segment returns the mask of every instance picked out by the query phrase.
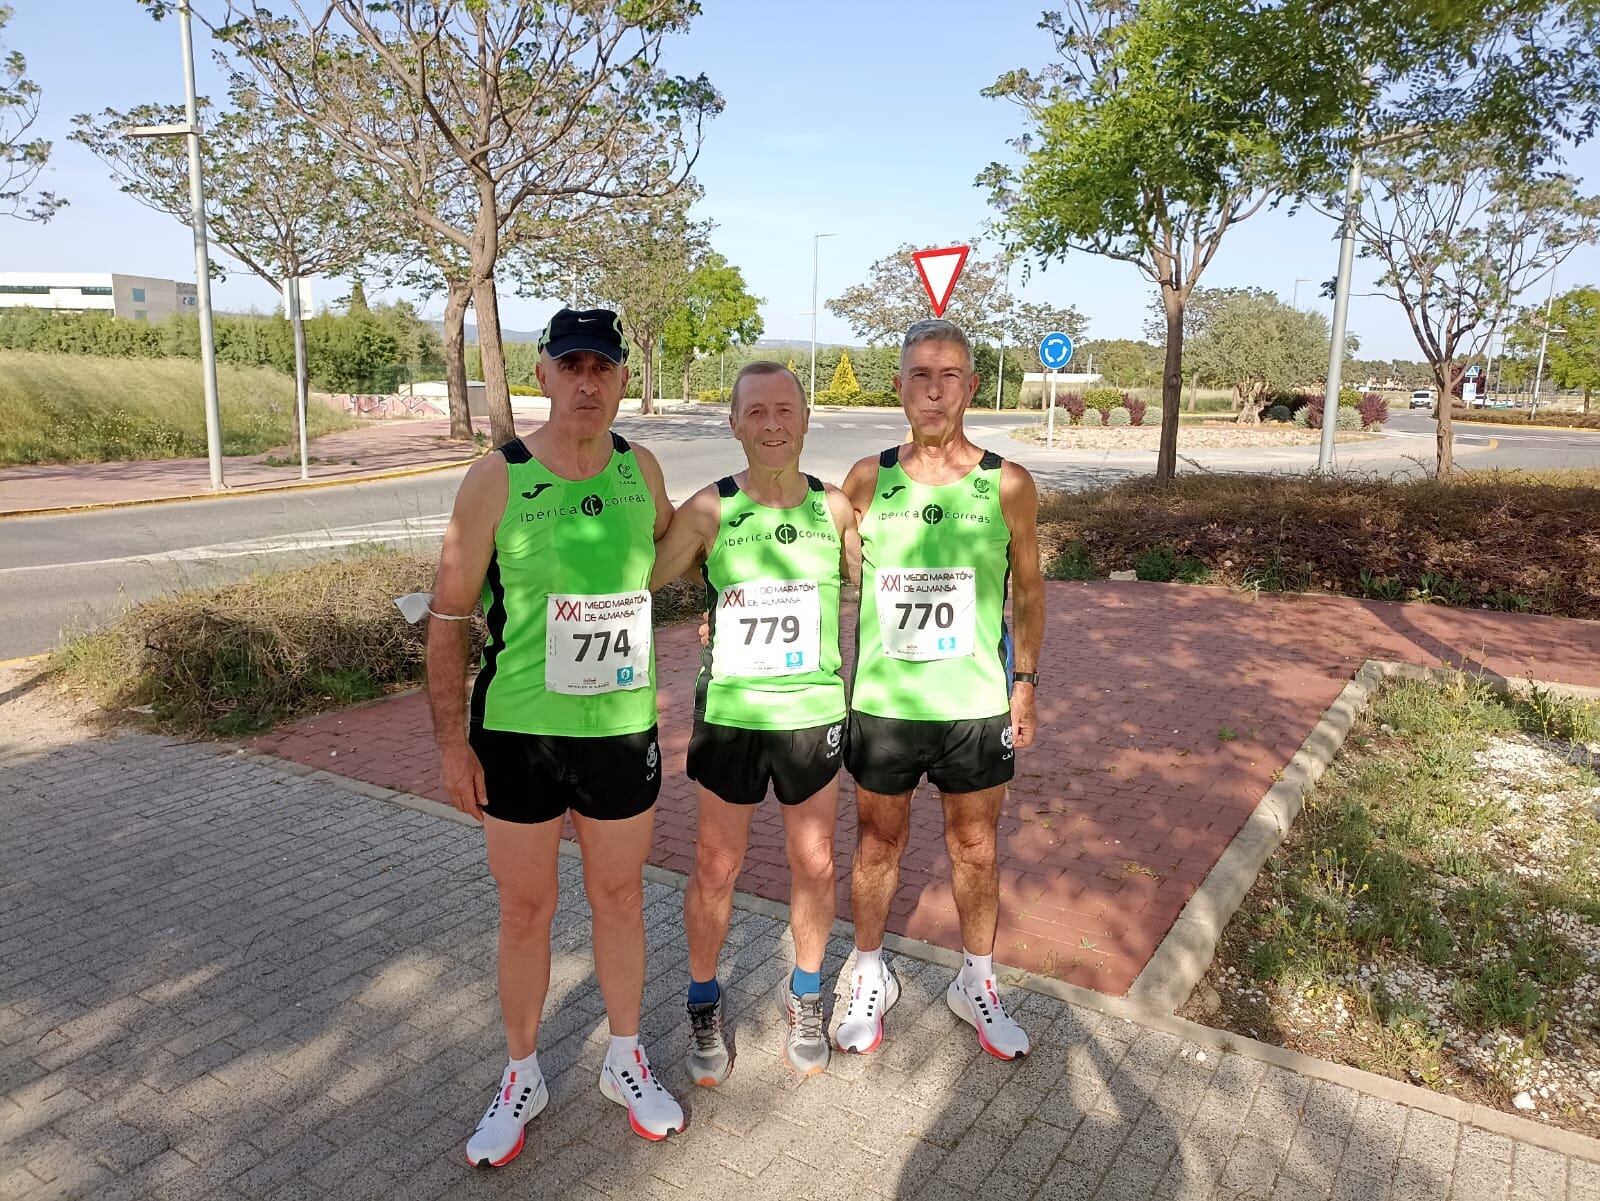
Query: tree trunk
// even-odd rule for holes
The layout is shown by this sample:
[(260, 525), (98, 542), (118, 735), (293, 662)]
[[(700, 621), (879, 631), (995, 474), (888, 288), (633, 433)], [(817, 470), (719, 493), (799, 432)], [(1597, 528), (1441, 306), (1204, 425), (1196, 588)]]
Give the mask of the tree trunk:
[(1436, 429), (1436, 467), (1438, 475), (1443, 476), (1453, 471), (1453, 444), (1452, 411), (1456, 370), (1453, 361), (1448, 361), (1435, 368), (1436, 382), (1441, 386), (1441, 392), (1437, 408)]
[(654, 342), (653, 338), (640, 346), (644, 353), (644, 364), (641, 383), (641, 413), (645, 415), (653, 415), (656, 411), (654, 404), (655, 371)]
[(475, 281), (472, 290), (486, 400), (492, 443), (498, 447), (517, 438), (510, 402), (494, 277), (491, 273), (485, 277)]
[(1241, 388), (1239, 392), (1238, 401), (1240, 406), (1236, 420), (1236, 424), (1259, 425), (1262, 406), (1260, 393), (1247, 396)]
[(1198, 379), (1198, 372), (1197, 370), (1191, 374), (1187, 405), (1187, 411), (1192, 413), (1196, 411)]
[(1162, 392), (1162, 417), (1156, 473), (1157, 481), (1170, 482), (1175, 478), (1177, 453), (1176, 448), (1183, 380), (1181, 368), (1183, 344), (1183, 318), (1186, 298), (1175, 288), (1163, 287), (1161, 295), (1167, 323), (1167, 337)]
[(682, 395), (680, 399), (686, 403), (690, 397), (690, 372), (693, 359), (692, 352), (686, 351), (683, 358), (682, 371)]
[(1591, 387), (1585, 386), (1583, 390), (1583, 412), (1586, 414), (1590, 412), (1591, 392)]
[(449, 437), (453, 440), (471, 440), (472, 434), (465, 354), (464, 318), (471, 296), (470, 289), (465, 279), (449, 278), (443, 324), (443, 342), (450, 423)]

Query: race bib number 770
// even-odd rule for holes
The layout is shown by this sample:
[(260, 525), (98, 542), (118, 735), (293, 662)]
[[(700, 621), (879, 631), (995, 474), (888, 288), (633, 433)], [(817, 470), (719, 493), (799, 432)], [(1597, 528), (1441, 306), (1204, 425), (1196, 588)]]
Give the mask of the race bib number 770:
[(881, 648), (886, 656), (909, 661), (934, 661), (974, 655), (976, 592), (976, 570), (966, 567), (934, 568), (908, 568), (880, 567), (877, 572), (876, 600)]
[(549, 594), (547, 612), (546, 686), (550, 691), (570, 695), (593, 695), (648, 686), (652, 659), (651, 595), (648, 591), (613, 594)]

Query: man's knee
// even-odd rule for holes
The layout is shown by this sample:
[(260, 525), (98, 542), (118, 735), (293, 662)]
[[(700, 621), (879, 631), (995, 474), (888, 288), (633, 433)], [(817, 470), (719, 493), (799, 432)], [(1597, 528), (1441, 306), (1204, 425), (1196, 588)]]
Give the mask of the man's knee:
[(636, 916), (642, 912), (643, 902), (642, 873), (606, 873), (602, 875), (585, 875), (585, 890), (594, 915), (610, 918)]
[(959, 867), (971, 869), (983, 869), (994, 868), (996, 861), (996, 830), (985, 824), (955, 826), (947, 832), (947, 848), (953, 863)]
[(796, 881), (815, 884), (834, 881), (835, 875), (835, 865), (832, 839), (827, 837), (789, 848), (789, 860), (792, 876)]
[(556, 911), (558, 896), (553, 888), (546, 891), (532, 892), (522, 891), (502, 892), (500, 896), (500, 921), (502, 933), (514, 939), (548, 935)]
[(859, 829), (857, 858), (872, 866), (898, 862), (907, 844), (909, 831), (905, 824), (863, 822)]
[(697, 846), (691, 886), (702, 894), (720, 896), (732, 894), (742, 866), (742, 858), (726, 848), (702, 843)]

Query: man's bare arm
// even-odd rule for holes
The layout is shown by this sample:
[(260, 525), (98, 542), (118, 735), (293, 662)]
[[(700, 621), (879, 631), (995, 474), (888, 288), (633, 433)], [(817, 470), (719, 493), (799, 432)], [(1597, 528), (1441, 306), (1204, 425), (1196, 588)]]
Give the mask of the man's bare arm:
[[(1037, 531), (1038, 495), (1034, 480), (1025, 469), (1007, 460), (1003, 467), (1001, 487), (1002, 513), (1010, 533), (1010, 560), (1015, 628), (1014, 651), (1015, 671), (1029, 673), (1037, 671), (1045, 621), (1044, 583), (1040, 566)], [(1034, 736), (1034, 685), (1021, 680), (1014, 685), (1012, 704), (1013, 734), (1017, 748), (1030, 746)]]
[(703, 560), (716, 533), (720, 518), (720, 503), (715, 487), (709, 486), (696, 493), (674, 513), (665, 535), (657, 541), (655, 564), (649, 586), (654, 590), (694, 569)]
[(864, 520), (872, 501), (878, 475), (878, 461), (876, 456), (869, 456), (858, 461), (851, 469), (842, 485), (842, 490), (848, 498), (854, 511), (858, 527)]
[(849, 498), (842, 490), (829, 485), (826, 490), (831, 515), (841, 537), (841, 570), (844, 583), (859, 585), (861, 577), (861, 542), (854, 507)]
[[(498, 452), (481, 458), (468, 472), (459, 489), (443, 543), (430, 606), (435, 613), (456, 616), (469, 615), (476, 606), (494, 547), (495, 531), (505, 507), (508, 488), (505, 459)], [(477, 819), (486, 803), (481, 767), (467, 742), (465, 681), (470, 634), (469, 623), (430, 617), (427, 641), (427, 685), (436, 743), (440, 749), (442, 778), (453, 805)]]
[(674, 512), (664, 484), (664, 476), (658, 461), (652, 452), (637, 444), (631, 444), (644, 476), (647, 485), (655, 501), (656, 514), (653, 535), (658, 544), (668, 531)]

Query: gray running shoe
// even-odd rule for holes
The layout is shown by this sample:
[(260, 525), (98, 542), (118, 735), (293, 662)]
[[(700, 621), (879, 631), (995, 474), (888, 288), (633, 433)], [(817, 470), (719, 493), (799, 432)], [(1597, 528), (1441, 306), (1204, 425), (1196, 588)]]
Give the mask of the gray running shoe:
[(785, 1063), (793, 1072), (805, 1079), (823, 1072), (828, 1065), (831, 1051), (824, 1025), (822, 997), (820, 993), (810, 993), (802, 997), (795, 996), (790, 989), (790, 981), (787, 975), (779, 983), (779, 999), (788, 1023), (784, 1052)]
[(693, 1082), (703, 1087), (716, 1087), (726, 1079), (731, 1070), (732, 1058), (722, 1034), (721, 1001), (720, 995), (717, 1001), (687, 1005), (691, 1026), (691, 1043), (687, 1058), (688, 1069)]

